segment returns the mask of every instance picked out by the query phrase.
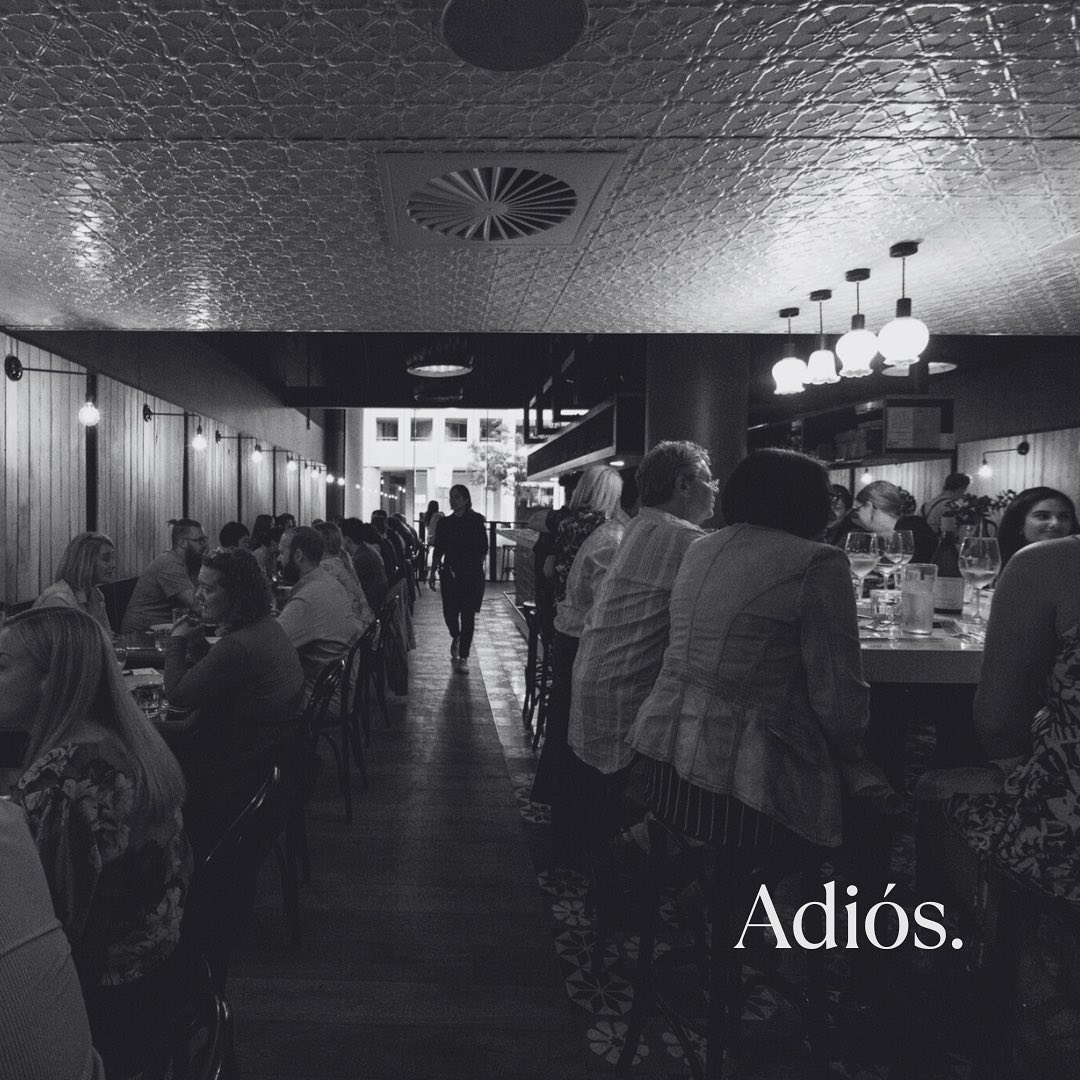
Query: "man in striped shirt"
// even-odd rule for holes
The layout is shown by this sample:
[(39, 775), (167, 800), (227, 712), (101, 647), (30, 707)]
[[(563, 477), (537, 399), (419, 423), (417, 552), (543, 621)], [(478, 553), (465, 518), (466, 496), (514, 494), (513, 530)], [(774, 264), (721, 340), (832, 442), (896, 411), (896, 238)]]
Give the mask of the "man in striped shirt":
[(670, 593), (683, 557), (690, 544), (705, 533), (699, 526), (712, 516), (717, 484), (712, 478), (707, 450), (692, 442), (661, 442), (644, 457), (637, 472), (641, 510), (629, 527), (587, 615), (574, 667), (568, 741), (579, 763), (573, 778), (582, 797), (580, 813), (594, 838), (613, 831), (612, 810), (628, 778), (633, 752), (624, 740), (631, 724), (658, 675), (668, 640)]

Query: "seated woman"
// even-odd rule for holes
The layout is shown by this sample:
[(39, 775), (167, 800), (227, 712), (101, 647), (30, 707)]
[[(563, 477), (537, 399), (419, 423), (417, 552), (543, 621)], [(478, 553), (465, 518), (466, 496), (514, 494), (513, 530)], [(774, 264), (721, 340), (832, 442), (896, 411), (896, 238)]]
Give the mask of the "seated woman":
[[(241, 550), (228, 550), (207, 555), (199, 572), (196, 599), (202, 618), (178, 620), (165, 647), (164, 693), (171, 706), (191, 710), (188, 727), (173, 743), (189, 786), (185, 811), (186, 826), (197, 855), (204, 855), (249, 801), (293, 737), (305, 677), (296, 651), (272, 615), (269, 586), (252, 554)], [(222, 639), (208, 649), (202, 638), (206, 624), (219, 626)], [(188, 668), (188, 646), (203, 657)]]
[(887, 481), (874, 481), (860, 490), (854, 498), (854, 506), (848, 517), (850, 528), (836, 534), (833, 542), (842, 547), (843, 536), (852, 529), (881, 534), (886, 534), (898, 530), (906, 530), (912, 532), (914, 543), (914, 563), (927, 563), (931, 561), (939, 540), (924, 518), (915, 514), (915, 499), (905, 490)]
[(829, 481), (822, 465), (791, 451), (772, 449), (753, 452), (736, 467), (722, 492), (721, 509), (728, 526), (693, 543), (685, 555), (672, 591), (670, 636), (659, 677), (626, 738), (645, 759), (648, 797), (661, 820), (702, 841), (749, 848), (788, 847), (794, 838), (830, 848), (841, 844), (841, 794), (876, 784), (884, 795), (888, 785), (863, 754), (863, 737), (868, 719), (869, 688), (863, 680), (855, 607), (845, 555), (820, 541), (829, 518)]
[(1039, 486), (1022, 491), (1012, 501), (1002, 515), (997, 533), (1002, 569), (1021, 548), (1038, 541), (1063, 538), (1080, 532), (1075, 507), (1071, 499), (1063, 493), (1050, 487)]
[(95, 532), (84, 532), (76, 535), (69, 543), (58, 565), (54, 582), (43, 591), (34, 603), (34, 608), (59, 606), (80, 609), (96, 620), (107, 633), (111, 633), (104, 597), (98, 586), (114, 580), (116, 573), (116, 554), (114, 544), (108, 536)]
[(177, 946), (192, 862), (182, 825), (183, 775), (174, 757), (144, 717), (123, 680), (109, 644), (95, 621), (80, 611), (44, 607), (11, 618), (0, 632), (0, 724), (27, 724), (32, 732), (23, 770), (11, 798), (25, 809), (59, 918), (68, 937), (84, 992), (94, 1038), (109, 1074), (125, 1075), (112, 1064), (137, 1047), (137, 1032), (149, 1029), (142, 1021), (166, 978), (166, 962)]
[(336, 579), (343, 587), (350, 600), (353, 612), (364, 630), (373, 622), (376, 616), (368, 603), (351, 558), (343, 549), (343, 540), (341, 530), (336, 524), (322, 521), (312, 524), (322, 537), (325, 545), (325, 553), (319, 566)]
[[(1016, 554), (999, 578), (986, 636), (982, 674), (975, 700), (975, 729), (989, 762), (959, 769), (924, 774), (915, 792), (920, 799), (919, 869), (934, 864), (992, 940), (1000, 877), (1004, 876), (1080, 908), (1080, 537), (1074, 536), (1029, 546)], [(1055, 988), (1037, 947), (1035, 926), (1021, 925), (1019, 985), (1023, 999), (1033, 1008), (1049, 1001), (1056, 1010)], [(1080, 1026), (1080, 1010), (1074, 1005), (1073, 1023)], [(1025, 1019), (1040, 1019), (1031, 1008)]]

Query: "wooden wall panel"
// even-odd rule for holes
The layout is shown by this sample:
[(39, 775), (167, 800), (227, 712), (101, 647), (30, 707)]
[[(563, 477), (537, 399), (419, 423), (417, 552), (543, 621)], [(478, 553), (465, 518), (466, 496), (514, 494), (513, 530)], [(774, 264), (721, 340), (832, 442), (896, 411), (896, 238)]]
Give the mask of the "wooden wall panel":
[(298, 522), (309, 523), (318, 518), (325, 518), (326, 512), (326, 492), (325, 473), (319, 473), (313, 467), (305, 471), (302, 467), (300, 475), (300, 510), (297, 516)]
[[(238, 442), (234, 437), (237, 432), (211, 418), (195, 417), (191, 426), (201, 421), (208, 444), (207, 450), (199, 452), (188, 449), (191, 483), (190, 504), (191, 516), (200, 521), (212, 547), (216, 545), (221, 528), (228, 521), (236, 520), (238, 495)], [(225, 437), (219, 444), (215, 439), (215, 431), (219, 431)]]
[(149, 424), (141, 418), (144, 403), (156, 413), (180, 412), (177, 406), (106, 377), (98, 377), (98, 402), (102, 417), (99, 427), (98, 461), (99, 469), (98, 527), (115, 541), (118, 557), (118, 578), (136, 576), (151, 560), (171, 546), (169, 520), (182, 516), (184, 427), (182, 417), (158, 415)]
[[(1075, 501), (1080, 497), (1080, 428), (1072, 428), (963, 443), (959, 448), (959, 468), (973, 476), (972, 493), (994, 495), (1009, 488), (1017, 492), (1030, 487), (1044, 485), (1063, 491)], [(977, 476), (984, 452), (997, 450), (1008, 452), (988, 454), (988, 462), (994, 474), (988, 478)], [(1022, 438), (1031, 443), (1030, 453), (1025, 457), (1012, 452)]]
[(0, 334), (0, 342), (4, 355), (14, 353), (25, 367), (46, 368), (75, 374), (56, 375), (41, 371), (27, 371), (20, 382), (3, 381), (0, 403), (0, 443), (4, 456), (2, 498), (5, 517), (4, 571), (0, 585), (1, 598), (9, 604), (33, 599), (52, 580), (57, 563), (71, 537), (86, 528), (86, 431), (76, 418), (86, 394), (85, 368), (60, 357)]
[(241, 463), (243, 482), (243, 518), (249, 529), (259, 513), (273, 513), (273, 459), (276, 455), (271, 454), (268, 447), (264, 445), (261, 459), (257, 462), (252, 461), (251, 456), (255, 444), (253, 439), (247, 438), (242, 440)]

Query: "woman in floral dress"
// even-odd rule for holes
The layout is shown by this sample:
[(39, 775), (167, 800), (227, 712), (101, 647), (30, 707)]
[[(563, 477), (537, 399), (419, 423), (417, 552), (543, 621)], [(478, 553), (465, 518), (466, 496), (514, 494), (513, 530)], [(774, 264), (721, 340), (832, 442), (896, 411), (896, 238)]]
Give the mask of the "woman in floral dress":
[(179, 764), (133, 700), (99, 625), (83, 612), (65, 608), (41, 608), (13, 617), (0, 632), (0, 726), (28, 729), (30, 738), (22, 772), (10, 795), (24, 809), (44, 868), (56, 913), (69, 940), (86, 1001), (95, 1043), (105, 1062), (107, 1075), (125, 1076), (142, 1051), (139, 1035), (151, 1036), (172, 980), (166, 964), (179, 942), (181, 918), (193, 863), (180, 818), (185, 789)]

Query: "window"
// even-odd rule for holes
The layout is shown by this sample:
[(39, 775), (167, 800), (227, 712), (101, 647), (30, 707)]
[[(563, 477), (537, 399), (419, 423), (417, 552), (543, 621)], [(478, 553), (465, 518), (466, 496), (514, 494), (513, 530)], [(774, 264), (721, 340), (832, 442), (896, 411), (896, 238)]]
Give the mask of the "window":
[(425, 419), (419, 419), (413, 418), (411, 421), (411, 441), (428, 441), (432, 439), (433, 433), (433, 420), (429, 418)]
[(468, 438), (468, 423), (466, 419), (446, 419), (445, 424), (445, 438), (447, 442), (466, 442)]
[(398, 435), (399, 421), (395, 418), (378, 418), (376, 421), (376, 441), (398, 441)]
[(503, 438), (503, 424), (502, 419), (480, 418), (480, 437), (481, 441), (494, 442), (501, 442)]

